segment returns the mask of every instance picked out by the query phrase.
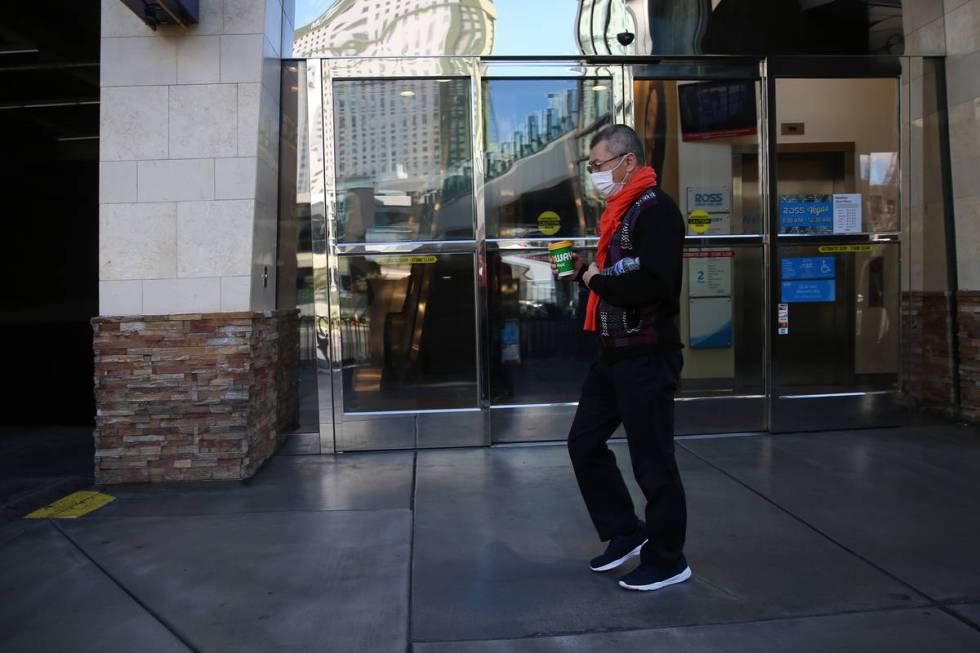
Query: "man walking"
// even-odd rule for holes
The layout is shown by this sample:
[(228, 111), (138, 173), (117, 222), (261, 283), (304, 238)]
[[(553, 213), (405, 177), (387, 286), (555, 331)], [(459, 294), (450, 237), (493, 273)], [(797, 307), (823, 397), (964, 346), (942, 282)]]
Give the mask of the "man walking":
[[(568, 441), (568, 449), (583, 498), (601, 540), (609, 543), (604, 553), (591, 561), (591, 570), (598, 572), (613, 570), (639, 554), (642, 564), (619, 580), (620, 587), (635, 590), (655, 590), (687, 580), (692, 575), (683, 552), (686, 528), (685, 494), (675, 459), (673, 439), (673, 399), (683, 362), (677, 325), (685, 223), (674, 201), (658, 188), (654, 169), (644, 165), (643, 145), (635, 132), (626, 125), (613, 125), (599, 132), (592, 140), (588, 169), (597, 192), (608, 201), (600, 222), (597, 260), (587, 268), (579, 262), (576, 279), (590, 290), (584, 329), (597, 332), (601, 355), (588, 372)], [(638, 519), (625, 483), (607, 442), (621, 422), (625, 426), (634, 476), (646, 499), (645, 522)]]

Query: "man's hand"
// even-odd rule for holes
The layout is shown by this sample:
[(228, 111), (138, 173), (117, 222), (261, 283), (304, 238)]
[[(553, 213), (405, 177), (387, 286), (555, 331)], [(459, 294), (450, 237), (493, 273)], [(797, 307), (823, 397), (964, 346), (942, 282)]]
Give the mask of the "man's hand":
[(601, 273), (596, 263), (594, 262), (589, 265), (589, 267), (584, 274), (582, 279), (586, 286), (589, 286), (590, 279), (595, 275)]
[[(574, 279), (577, 275), (580, 269), (584, 264), (578, 254), (572, 252), (572, 256), (574, 268), (576, 274), (567, 278), (569, 279)], [(557, 276), (558, 272), (557, 268), (553, 261), (551, 263), (551, 268), (552, 274)]]

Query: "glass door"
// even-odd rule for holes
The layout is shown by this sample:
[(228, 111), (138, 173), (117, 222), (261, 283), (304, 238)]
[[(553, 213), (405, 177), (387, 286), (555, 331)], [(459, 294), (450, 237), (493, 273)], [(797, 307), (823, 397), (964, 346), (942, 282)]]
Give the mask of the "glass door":
[(327, 361), (319, 378), (320, 395), (332, 398), (332, 411), (321, 415), (321, 437), (331, 433), (335, 451), (476, 445), (487, 444), (482, 404), (481, 351), (478, 327), (482, 312), (477, 290), (483, 266), (477, 238), (483, 227), (476, 199), (481, 190), (481, 158), (474, 144), (474, 125), (478, 123), (479, 78), (476, 59), (461, 58), (326, 60), (311, 63), (322, 70), (323, 213), (314, 212), (314, 259), (318, 314), (329, 316), (318, 340), (321, 357)]
[(579, 255), (590, 261), (595, 255), (598, 221), (604, 206), (588, 182), (587, 165), (590, 139), (604, 127), (625, 120), (626, 97), (621, 66), (586, 65), (574, 62), (483, 62), (481, 79), (485, 183), (483, 201), (486, 219), (487, 321), (485, 330), (487, 399), (493, 443), (561, 439), (568, 431), (585, 374), (596, 354), (594, 337), (582, 330), (587, 295), (577, 283), (553, 278), (547, 248), (550, 243), (570, 239)]
[(647, 161), (655, 168), (661, 189), (674, 198), (688, 221), (681, 303), (680, 325), (685, 361), (676, 404), (675, 430), (679, 434), (765, 430), (766, 424), (765, 342), (766, 272), (765, 205), (761, 199), (765, 169), (761, 163), (763, 135), (760, 70), (757, 60), (723, 59), (710, 62), (667, 58), (655, 64), (631, 66), (635, 127), (645, 144)]
[(769, 87), (772, 179), (772, 230), (776, 235), (772, 263), (773, 328), (771, 369), (774, 383), (770, 430), (791, 431), (895, 424), (903, 418), (896, 403), (899, 375), (901, 298), (900, 279), (900, 240), (901, 222), (900, 179), (899, 64), (897, 59), (863, 60), (863, 76), (855, 76), (855, 65), (842, 61), (810, 62), (772, 61)]

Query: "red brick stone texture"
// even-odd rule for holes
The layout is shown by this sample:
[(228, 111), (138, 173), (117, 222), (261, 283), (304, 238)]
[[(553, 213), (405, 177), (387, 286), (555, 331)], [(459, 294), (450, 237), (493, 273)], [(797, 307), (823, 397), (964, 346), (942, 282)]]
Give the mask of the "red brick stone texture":
[(942, 292), (907, 292), (904, 303), (908, 311), (907, 318), (904, 322), (903, 383), (904, 394), (909, 403), (916, 406), (946, 412), (953, 410), (953, 369), (949, 305), (947, 295)]
[(157, 316), (93, 318), (95, 365), (96, 427), (95, 482), (102, 484), (176, 481), (237, 480), (248, 478), (274, 453), (297, 418), (298, 317), (295, 311), (279, 311)]
[(960, 412), (963, 419), (973, 422), (980, 422), (980, 291), (960, 291), (958, 295), (958, 320), (959, 324), (958, 341), (960, 361), (959, 369), (961, 400)]
[[(949, 303), (945, 293), (937, 292), (932, 293), (916, 292), (906, 294), (908, 318), (905, 322), (905, 341), (903, 389), (907, 400), (916, 406), (942, 412), (956, 418), (976, 423), (980, 421), (980, 291), (962, 291), (957, 294), (957, 312), (958, 330), (954, 345), (950, 319)], [(958, 412), (955, 406), (952, 384), (953, 364), (951, 353), (958, 346), (959, 362), (960, 404)]]

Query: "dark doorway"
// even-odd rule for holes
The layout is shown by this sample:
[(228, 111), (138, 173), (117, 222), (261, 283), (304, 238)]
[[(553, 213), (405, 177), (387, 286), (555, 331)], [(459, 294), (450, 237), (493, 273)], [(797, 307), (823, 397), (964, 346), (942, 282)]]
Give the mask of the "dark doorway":
[(3, 259), (7, 275), (0, 291), (0, 358), (5, 378), (0, 423), (7, 425), (43, 424), (91, 425), (94, 417), (92, 344), (89, 320), (98, 310), (98, 200), (100, 3), (62, 0), (40, 3), (5, 3), (0, 16), (0, 182), (3, 191)]

